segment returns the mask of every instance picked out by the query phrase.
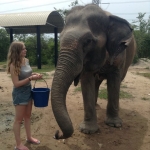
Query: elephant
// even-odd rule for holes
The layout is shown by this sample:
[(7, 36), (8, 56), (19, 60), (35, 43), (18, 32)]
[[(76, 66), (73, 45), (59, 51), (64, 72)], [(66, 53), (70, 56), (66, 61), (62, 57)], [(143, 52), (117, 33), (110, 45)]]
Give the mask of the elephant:
[(133, 30), (129, 23), (124, 19), (114, 15), (104, 10), (98, 6), (94, 4), (90, 4), (83, 6), (75, 6), (70, 10), (66, 16), (65, 20), (65, 24), (60, 35), (60, 51), (57, 64), (54, 75), (52, 83), (51, 92), (51, 102), (52, 110), (54, 114), (56, 121), (61, 129), (61, 133), (57, 130), (54, 137), (56, 139), (65, 139), (71, 137), (74, 131), (72, 123), (67, 110), (66, 102), (66, 98), (67, 92), (72, 82), (76, 87), (80, 81), (83, 100), (84, 110), (84, 118), (79, 127), (80, 131), (86, 134), (91, 134), (95, 133), (100, 130), (97, 121), (96, 106), (97, 102), (98, 94), (101, 83), (105, 80), (107, 81), (107, 86), (108, 100), (106, 110), (106, 117), (105, 124), (114, 127), (122, 127), (122, 120), (119, 116), (119, 100), (120, 86), (122, 81), (125, 77), (129, 67), (132, 63), (134, 56), (136, 52), (136, 44), (135, 39), (133, 34)]

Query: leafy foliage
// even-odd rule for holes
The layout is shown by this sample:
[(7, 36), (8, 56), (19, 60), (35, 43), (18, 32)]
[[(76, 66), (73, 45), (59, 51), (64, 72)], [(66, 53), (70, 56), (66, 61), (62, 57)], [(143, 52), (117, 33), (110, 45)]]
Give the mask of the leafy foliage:
[(137, 60), (137, 58), (150, 58), (150, 15), (148, 21), (144, 20), (144, 17), (146, 13), (139, 13), (136, 21), (135, 22), (134, 20), (132, 25), (134, 29), (134, 35), (136, 40), (137, 46), (137, 53), (134, 60)]
[[(69, 9), (57, 9), (54, 7), (55, 10), (59, 12), (63, 19), (65, 20), (65, 18), (67, 14), (69, 11)], [(78, 0), (73, 1), (75, 2), (71, 2), (71, 5), (70, 3), (69, 7), (73, 7), (77, 5), (78, 5)]]
[[(14, 40), (17, 40), (22, 41), (25, 43), (27, 51), (27, 57), (30, 61), (30, 64), (33, 65), (37, 65), (37, 39), (36, 34), (19, 34), (15, 35), (14, 36)], [(55, 50), (54, 39), (52, 38), (48, 39), (45, 34), (41, 35), (41, 61), (42, 65), (44, 65), (48, 64), (49, 66), (54, 65), (55, 61)], [(9, 38), (9, 36), (4, 28), (3, 28), (1, 29), (0, 30), (0, 62), (5, 61), (6, 61), (7, 54), (9, 45), (10, 45)], [(65, 9), (64, 10), (60, 9), (58, 10), (55, 8), (62, 16), (64, 18), (69, 10)], [(69, 7), (72, 7), (78, 4), (78, 0), (76, 0), (70, 4)], [(58, 42), (58, 50), (59, 48), (59, 40)]]
[(27, 57), (29, 60), (31, 65), (36, 65), (37, 63), (36, 55), (37, 57), (36, 52), (37, 43), (36, 40), (36, 36), (32, 35), (28, 37), (25, 41), (25, 43), (27, 51)]
[[(139, 13), (138, 16), (134, 22), (133, 20), (132, 26), (134, 29), (134, 35), (136, 40), (137, 46), (137, 52), (134, 58), (133, 62), (135, 63), (137, 62), (139, 58), (150, 58), (150, 16), (149, 19), (147, 21), (144, 19), (145, 13)], [(50, 66), (54, 64), (55, 62), (55, 50), (54, 39), (52, 38), (46, 38), (48, 37), (44, 34), (42, 34), (41, 37), (41, 59), (42, 65), (46, 65), (47, 64)], [(36, 34), (22, 34), (18, 35), (14, 35), (14, 39), (17, 40), (23, 41), (25, 43), (27, 50), (27, 57), (29, 58), (31, 66), (32, 65), (37, 65), (37, 39)], [(4, 28), (0, 28), (0, 62), (5, 61), (6, 61), (7, 54), (10, 42), (9, 40), (9, 36)], [(65, 17), (69, 9), (57, 9), (55, 8), (62, 16), (65, 20)], [(70, 4), (69, 7), (73, 7), (77, 5), (78, 5), (78, 0), (76, 0)], [(58, 48), (59, 46), (59, 40), (58, 42)]]
[(0, 61), (5, 61), (7, 57), (8, 48), (10, 43), (9, 38), (9, 36), (4, 28), (0, 28)]

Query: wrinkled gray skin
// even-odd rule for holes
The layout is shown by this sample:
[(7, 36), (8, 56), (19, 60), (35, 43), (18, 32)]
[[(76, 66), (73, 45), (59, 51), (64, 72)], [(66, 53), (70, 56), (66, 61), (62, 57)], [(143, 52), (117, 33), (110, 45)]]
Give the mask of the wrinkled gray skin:
[(96, 105), (99, 87), (103, 80), (106, 79), (107, 81), (108, 98), (107, 111), (106, 113), (107, 115), (105, 122), (108, 126), (118, 127), (122, 126), (122, 121), (119, 116), (119, 97), (120, 85), (126, 74), (129, 66), (132, 62), (135, 52), (135, 43), (131, 27), (127, 21), (102, 10), (102, 9), (95, 5), (91, 5), (74, 7), (68, 14), (66, 18), (66, 24), (60, 36), (60, 52), (56, 69), (52, 85), (51, 94), (51, 99), (53, 112), (57, 122), (61, 129), (63, 134), (60, 136), (57, 131), (55, 135), (57, 139), (67, 138), (71, 136), (74, 130), (69, 115), (67, 111), (66, 102), (66, 95), (69, 88), (73, 81), (75, 86), (77, 85), (80, 80), (81, 84), (83, 98), (84, 106), (84, 119), (80, 125), (80, 131), (84, 133), (89, 134), (97, 132), (99, 129), (97, 122), (97, 118), (95, 106)]

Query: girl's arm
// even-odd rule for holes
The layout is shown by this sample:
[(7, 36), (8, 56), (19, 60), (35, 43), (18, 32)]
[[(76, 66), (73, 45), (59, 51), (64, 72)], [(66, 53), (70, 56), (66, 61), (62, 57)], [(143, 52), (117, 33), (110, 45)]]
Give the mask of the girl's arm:
[(12, 80), (13, 83), (16, 88), (24, 85), (28, 83), (32, 80), (36, 80), (42, 78), (42, 76), (38, 75), (32, 75), (29, 77), (25, 79), (21, 80), (19, 80), (18, 75), (15, 75), (14, 72), (14, 67), (11, 63), (10, 68), (10, 72)]

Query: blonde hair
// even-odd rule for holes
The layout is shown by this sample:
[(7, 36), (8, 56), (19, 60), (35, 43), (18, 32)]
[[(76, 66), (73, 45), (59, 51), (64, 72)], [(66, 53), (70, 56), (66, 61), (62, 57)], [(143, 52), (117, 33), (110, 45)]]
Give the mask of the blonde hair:
[(12, 42), (9, 48), (9, 50), (7, 56), (7, 73), (10, 73), (10, 65), (12, 64), (14, 67), (14, 74), (19, 75), (20, 73), (21, 65), (22, 61), (22, 57), (21, 59), (20, 54), (23, 49), (24, 43), (20, 41), (15, 41), (13, 42)]

